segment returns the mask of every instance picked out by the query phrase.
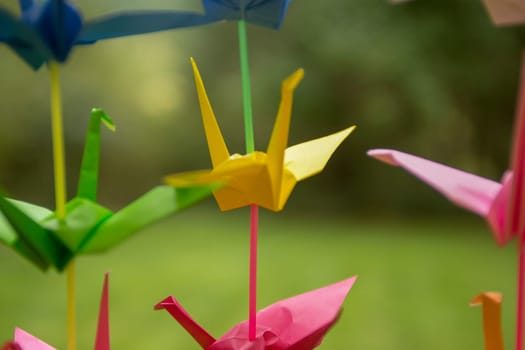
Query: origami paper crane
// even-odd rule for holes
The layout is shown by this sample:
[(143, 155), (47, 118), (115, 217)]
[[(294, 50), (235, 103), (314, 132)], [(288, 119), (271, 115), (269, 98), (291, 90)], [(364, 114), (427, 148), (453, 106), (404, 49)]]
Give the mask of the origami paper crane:
[(483, 0), (483, 2), (488, 11), (492, 21), (495, 25), (500, 26), (520, 24), (525, 23), (525, 1), (521, 0)]
[(12, 341), (7, 341), (0, 349), (3, 350), (22, 350), (18, 344)]
[(483, 325), (485, 341), (485, 350), (504, 350), (504, 344), (501, 325), (501, 305), (502, 297), (501, 293), (493, 292), (486, 292), (477, 296), (471, 301), (470, 306), (476, 306), (481, 305), (483, 309)]
[(390, 165), (401, 167), (438, 191), (455, 204), (479, 215), (486, 219), (498, 244), (503, 245), (509, 241), (515, 234), (506, 234), (506, 217), (512, 176), (509, 172), (500, 183), (465, 172), (419, 157), (398, 151), (386, 149), (372, 149), (367, 154)]
[(0, 241), (24, 256), (40, 268), (45, 269), (52, 265), (60, 271), (64, 269), (68, 262), (76, 255), (105, 251), (147, 226), (169, 215), (182, 210), (211, 194), (217, 185), (207, 185), (180, 189), (169, 186), (157, 186), (127, 206), (116, 213), (96, 203), (101, 121), (113, 129), (112, 120), (100, 109), (94, 109), (92, 113), (82, 162), (77, 196), (66, 204), (67, 214), (64, 220), (58, 220), (55, 213), (45, 208), (0, 196)]
[(409, 154), (389, 149), (376, 149), (368, 151), (369, 155), (388, 164), (401, 167), (446, 196), (452, 202), (485, 218), (491, 229), (498, 244), (503, 245), (517, 235), (525, 235), (525, 215), (522, 215), (525, 202), (525, 56), (522, 61), (521, 85), (519, 95), (519, 103), (516, 115), (512, 151), (512, 161), (511, 170), (506, 172), (503, 176), (501, 182), (493, 181)]
[(30, 0), (19, 0), (21, 11), (21, 19), (0, 6), (0, 41), (8, 45), (34, 69), (38, 69), (46, 61), (53, 60), (64, 62), (67, 58), (73, 46), (79, 44), (90, 44), (99, 40), (131, 35), (141, 34), (163, 30), (200, 25), (215, 21), (198, 13), (179, 11), (145, 11), (121, 12), (104, 16), (90, 21), (84, 22), (78, 9), (70, 2), (66, 0), (46, 0), (42, 1)]
[(2, 346), (0, 349), (1, 350), (22, 350), (18, 344), (12, 341), (9, 341), (2, 345)]
[(501, 245), (505, 244), (515, 236), (518, 236), (517, 314), (516, 329), (516, 349), (522, 349), (524, 341), (523, 325), (525, 306), (525, 219), (524, 211), (525, 199), (525, 55), (522, 60), (521, 83), (518, 109), (516, 114), (512, 152), (512, 160), (511, 171), (507, 171), (500, 182), (493, 181), (415, 156), (394, 150), (382, 149), (370, 150), (367, 154), (391, 165), (402, 167), (444, 195), (454, 203), (483, 217), (487, 220), (497, 242)]
[(323, 169), (330, 157), (343, 140), (352, 132), (355, 127), (351, 127), (334, 134), (290, 147), (286, 149), (291, 113), (293, 92), (303, 75), (303, 71), (299, 70), (282, 82), (281, 102), (268, 148), (266, 153), (258, 151), (244, 155), (235, 154), (230, 155), (216, 120), (205, 90), (197, 65), (192, 61), (193, 68), (206, 136), (213, 166), (213, 170), (206, 170), (170, 175), (165, 178), (165, 182), (176, 187), (192, 186), (214, 182), (224, 182), (224, 187), (213, 193), (221, 210), (229, 210), (253, 204), (261, 206), (274, 211), (282, 210), (292, 190), (297, 182), (318, 173)]
[[(110, 350), (109, 327), (108, 300), (108, 274), (106, 274), (104, 281), (101, 299), (98, 324), (94, 350)], [(15, 340), (5, 343), (1, 350), (54, 350), (56, 349), (39, 339), (19, 328), (15, 328), (14, 339)]]
[(158, 310), (163, 309), (169, 312), (190, 335), (206, 350), (310, 350), (318, 346), (327, 332), (338, 319), (343, 301), (355, 282), (357, 275), (346, 280), (284, 300), (278, 302), (258, 312), (257, 321), (256, 338), (252, 341), (248, 341), (248, 322), (246, 321), (235, 326), (218, 340), (214, 338), (192, 319), (175, 298), (169, 296), (154, 307)]
[(280, 29), (291, 0), (202, 0), (206, 15), (209, 19), (220, 20), (239, 20), (243, 18), (248, 22), (258, 25), (275, 29)]
[(11, 342), (6, 343), (2, 349), (11, 350), (56, 350), (55, 348), (49, 345), (43, 341), (39, 339), (19, 328), (15, 328), (15, 334), (14, 336), (15, 340)]

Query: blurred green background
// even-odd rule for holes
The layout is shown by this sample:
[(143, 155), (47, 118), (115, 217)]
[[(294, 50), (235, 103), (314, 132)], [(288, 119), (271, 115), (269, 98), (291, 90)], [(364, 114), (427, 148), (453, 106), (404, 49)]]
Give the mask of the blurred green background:
[[(250, 25), (249, 32), (257, 149), (265, 150), (278, 105), (280, 81), (300, 66), (307, 72), (296, 94), (289, 144), (322, 136), (356, 123), (358, 128), (339, 149), (322, 174), (299, 184), (282, 214), (263, 213), (261, 229), (260, 306), (358, 273), (360, 277), (349, 297), (342, 320), (321, 348), (340, 349), (481, 348), (480, 310), (468, 310), (468, 300), (481, 290), (505, 291), (505, 338), (511, 344), (513, 327), (515, 247), (497, 248), (483, 223), (449, 203), (405, 173), (365, 157), (366, 149), (378, 147), (396, 148), (437, 160), (497, 180), (507, 167), (524, 34), (520, 28), (494, 28), (479, 0), (421, 0), (395, 6), (381, 0), (336, 0), (330, 1), (294, 0), (279, 33)], [(236, 24), (223, 23), (202, 27), (107, 41), (75, 49), (62, 71), (68, 170), (68, 192), (75, 193), (81, 152), (91, 107), (103, 107), (117, 124), (117, 133), (103, 133), (99, 202), (116, 210), (154, 186), (168, 173), (210, 167), (210, 163), (188, 57), (195, 57), (230, 150), (242, 153), (244, 148)], [(168, 316), (150, 311), (153, 305), (169, 294), (176, 294), (192, 314), (216, 336), (245, 317), (247, 273), (247, 212), (220, 213), (211, 199), (191, 211), (152, 228), (105, 256), (79, 259), (79, 315), (81, 350), (91, 347), (102, 272), (112, 270), (112, 320), (114, 348), (159, 347), (198, 349)], [(0, 48), (0, 110), (3, 114), (0, 130), (0, 187), (15, 198), (53, 207), (48, 75), (46, 69), (33, 72), (3, 44)], [(9, 338), (15, 324), (64, 349), (64, 277), (53, 272), (42, 274), (0, 246), (0, 340)], [(78, 1), (86, 19), (118, 9), (156, 8), (198, 10), (200, 1), (167, 0), (131, 1)], [(0, 0), (0, 5), (17, 10), (14, 0)]]

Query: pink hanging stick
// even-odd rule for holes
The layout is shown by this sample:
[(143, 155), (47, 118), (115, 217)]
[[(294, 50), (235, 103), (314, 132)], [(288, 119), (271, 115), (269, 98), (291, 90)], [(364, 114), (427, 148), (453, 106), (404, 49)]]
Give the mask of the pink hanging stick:
[(517, 308), (516, 331), (516, 350), (523, 350), (523, 319), (524, 287), (525, 257), (525, 252), (523, 243), (521, 237), (518, 247), (518, 265), (517, 288)]
[(249, 330), (248, 335), (250, 342), (256, 339), (256, 322), (257, 304), (256, 300), (257, 288), (257, 263), (258, 229), (258, 206), (253, 203), (250, 207), (250, 256), (250, 266), (249, 289)]
[(513, 180), (510, 195), (510, 200), (509, 209), (507, 215), (507, 223), (505, 232), (507, 236), (514, 234), (518, 234), (518, 265), (517, 288), (517, 307), (516, 330), (516, 350), (523, 350), (524, 297), (525, 289), (525, 249), (524, 245), (525, 223), (525, 215), (523, 212), (525, 201), (525, 55), (522, 60), (521, 82), (518, 94), (518, 103), (516, 119), (514, 129), (514, 138), (512, 150), (512, 160)]

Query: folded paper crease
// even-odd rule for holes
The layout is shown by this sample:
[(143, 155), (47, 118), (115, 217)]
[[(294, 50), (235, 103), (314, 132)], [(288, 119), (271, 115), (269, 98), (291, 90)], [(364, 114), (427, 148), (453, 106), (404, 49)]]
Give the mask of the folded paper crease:
[(413, 155), (395, 150), (387, 149), (373, 149), (368, 151), (368, 155), (390, 165), (400, 167), (412, 174), (442, 194), (455, 204), (485, 218), (498, 244), (504, 245), (514, 237), (525, 233), (525, 215), (522, 215), (525, 201), (525, 55), (522, 60), (520, 88), (518, 95), (518, 105), (516, 113), (513, 142), (511, 152), (511, 161), (510, 170), (506, 171), (499, 182), (491, 180)]
[(77, 196), (66, 204), (66, 217), (62, 220), (58, 219), (56, 213), (36, 205), (10, 199), (0, 196), (0, 242), (10, 247), (40, 268), (44, 270), (53, 265), (57, 270), (62, 271), (75, 255), (102, 252), (111, 248), (145, 227), (182, 210), (210, 195), (218, 187), (218, 183), (210, 182), (202, 185), (188, 186), (181, 188), (164, 185), (155, 187), (116, 213), (96, 203), (97, 192), (100, 145), (100, 124), (104, 123), (110, 130), (114, 130), (114, 124), (104, 111), (97, 109), (92, 109), (81, 166)]
[(256, 337), (252, 342), (248, 338), (248, 320), (235, 326), (217, 340), (207, 332), (194, 320), (174, 297), (167, 297), (156, 305), (155, 309), (168, 311), (179, 323), (199, 344), (204, 350), (311, 350), (319, 345), (325, 335), (338, 319), (342, 305), (357, 277), (355, 276), (346, 280), (274, 303), (257, 313)]
[(257, 151), (243, 155), (230, 153), (219, 127), (204, 87), (202, 79), (196, 64), (192, 58), (192, 64), (203, 123), (213, 169), (181, 173), (165, 176), (165, 182), (170, 185), (179, 187), (201, 185), (213, 182), (223, 183), (225, 185), (213, 193), (220, 209), (224, 211), (255, 204), (273, 211), (279, 211), (283, 209), (288, 198), (297, 182), (322, 171), (330, 157), (349, 134), (354, 130), (354, 126), (324, 137), (287, 148), (294, 91), (304, 75), (302, 68), (298, 70), (283, 81), (281, 89), (281, 100), (273, 130), (266, 153)]

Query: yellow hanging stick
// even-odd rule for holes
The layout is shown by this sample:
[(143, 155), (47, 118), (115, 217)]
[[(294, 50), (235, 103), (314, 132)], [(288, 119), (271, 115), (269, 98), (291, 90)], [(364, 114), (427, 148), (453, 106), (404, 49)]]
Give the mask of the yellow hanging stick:
[[(66, 181), (65, 158), (65, 152), (63, 132), (63, 126), (61, 92), (60, 84), (59, 69), (58, 63), (51, 60), (48, 64), (50, 74), (51, 90), (51, 118), (53, 146), (55, 192), (56, 215), (59, 220), (63, 220), (66, 215)], [(68, 350), (76, 350), (76, 304), (75, 281), (75, 267), (73, 259), (68, 266), (67, 271), (67, 316)]]
[(66, 211), (65, 207), (66, 201), (66, 189), (65, 166), (65, 158), (63, 130), (61, 93), (59, 71), (58, 63), (50, 60), (49, 67), (51, 86), (51, 115), (53, 147), (54, 170), (55, 188), (55, 201), (57, 217), (61, 219), (65, 218)]

